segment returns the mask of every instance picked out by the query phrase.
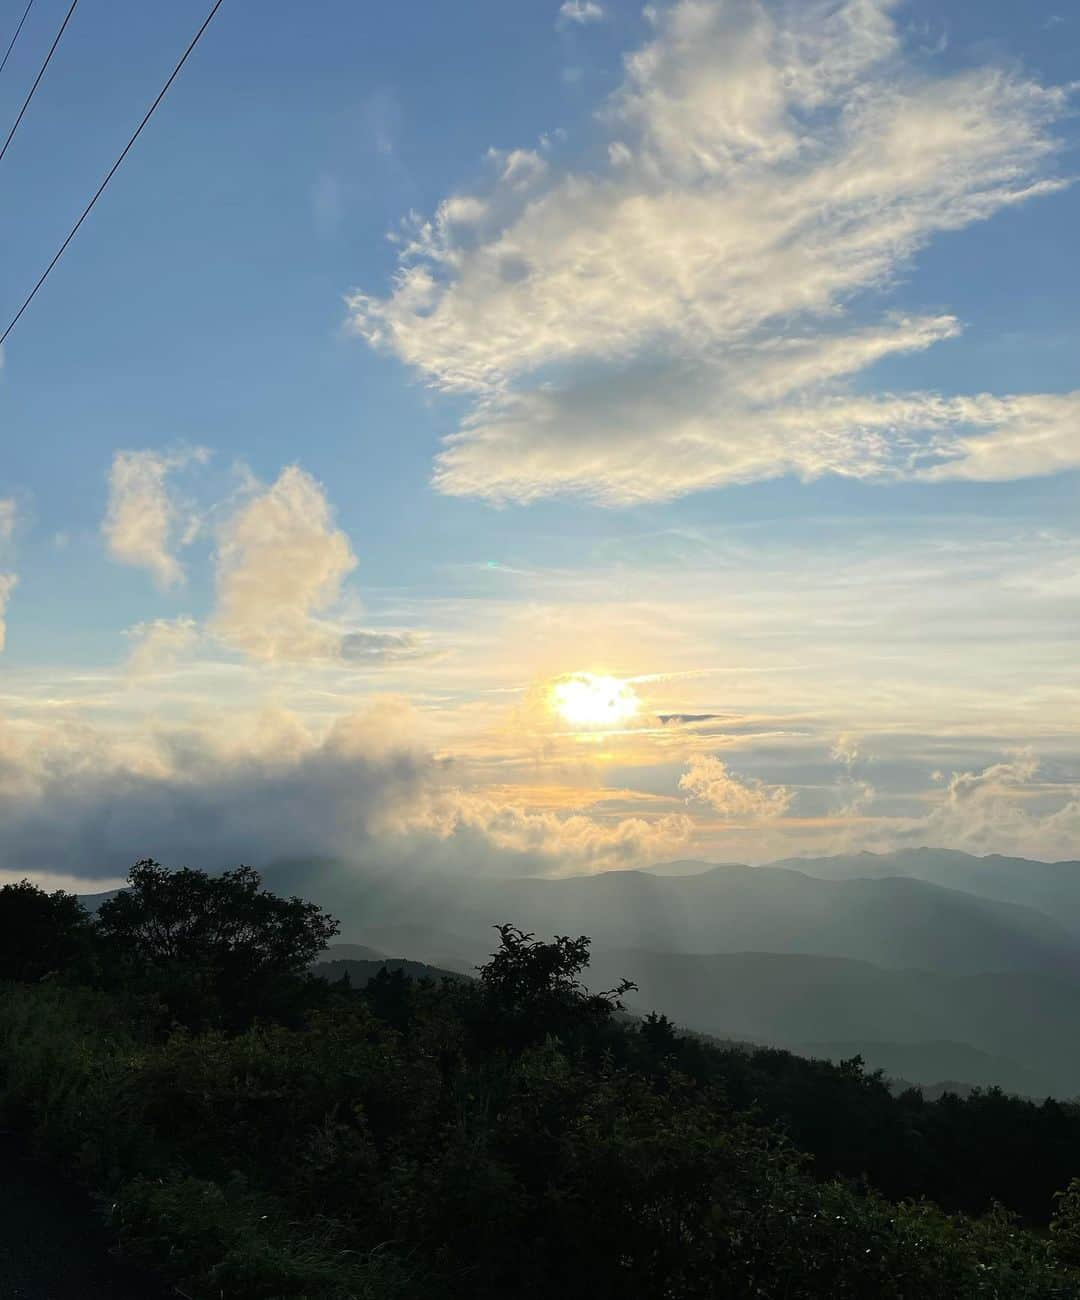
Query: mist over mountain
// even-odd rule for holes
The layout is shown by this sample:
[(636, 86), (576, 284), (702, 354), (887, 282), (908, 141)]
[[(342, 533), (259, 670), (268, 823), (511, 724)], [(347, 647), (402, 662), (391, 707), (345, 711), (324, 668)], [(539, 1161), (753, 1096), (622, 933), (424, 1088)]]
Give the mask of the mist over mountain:
[(953, 850), (923, 847), (885, 854), (863, 853), (828, 857), (787, 859), (769, 865), (797, 870), (822, 879), (845, 880), (864, 878), (907, 877), (975, 894), (982, 897), (1041, 909), (1080, 934), (1080, 860), (1049, 862), (991, 854), (979, 857)]
[[(865, 962), (800, 955), (751, 952), (693, 955), (597, 948), (589, 975), (599, 988), (625, 975), (638, 983), (633, 1005), (643, 1010), (660, 1007), (689, 1026), (708, 1032), (753, 1038), (817, 1055), (864, 1055), (869, 1063), (918, 1082), (935, 1083), (946, 1077), (1065, 1097), (1080, 1094), (1080, 1044), (1075, 1029), (1080, 983), (1040, 973), (1005, 972), (961, 975), (928, 971), (887, 969)], [(935, 1061), (925, 1045), (944, 1040), (1008, 1062), (999, 1076), (981, 1060), (972, 1079)], [(851, 1046), (817, 1051), (810, 1045), (840, 1042)]]
[(341, 917), (348, 938), (354, 928), (415, 926), (458, 937), (447, 951), (484, 949), (496, 920), (514, 919), (542, 933), (588, 933), (598, 945), (688, 954), (757, 951), (852, 958), (885, 965), (967, 973), (990, 971), (1046, 971), (1080, 976), (1080, 953), (1068, 928), (1041, 911), (910, 878), (827, 880), (787, 868), (726, 865), (695, 876), (663, 878), (644, 872), (614, 872), (556, 879), (482, 880), (427, 876), (393, 878), (327, 864), (316, 867), (280, 866), (267, 874), (277, 888), (315, 897)]
[(588, 934), (594, 942), (589, 986), (609, 987), (625, 976), (639, 985), (629, 1001), (637, 1011), (661, 1010), (691, 1029), (722, 1036), (742, 1037), (836, 1058), (859, 1054), (873, 1067), (919, 1084), (997, 1085), (1033, 1096), (1080, 1094), (1080, 1042), (1075, 1035), (1075, 1009), (1080, 1001), (1080, 938), (1066, 907), (1036, 902), (1080, 895), (1080, 865), (925, 850), (793, 860), (761, 867), (677, 861), (648, 870), (569, 877), (504, 880), (392, 876), (335, 863), (280, 864), (268, 874), (278, 888), (317, 898), (343, 920), (342, 938), (445, 970), (468, 971), (491, 952), (497, 921), (512, 920), (540, 934)]

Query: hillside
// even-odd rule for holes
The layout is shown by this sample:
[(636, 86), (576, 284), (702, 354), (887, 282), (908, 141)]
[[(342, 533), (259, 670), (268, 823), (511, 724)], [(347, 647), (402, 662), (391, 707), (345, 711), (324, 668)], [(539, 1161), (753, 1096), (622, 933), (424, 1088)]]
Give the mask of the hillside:
[(1056, 1091), (1052, 1077), (1007, 1058), (980, 1051), (967, 1044), (943, 1040), (907, 1043), (870, 1040), (850, 1040), (837, 1042), (808, 1042), (791, 1045), (793, 1049), (812, 1058), (840, 1062), (860, 1055), (869, 1069), (881, 1069), (891, 1079), (919, 1085), (926, 1096), (934, 1096), (945, 1090), (998, 1087), (1025, 1096), (1040, 1098)]
[[(870, 1051), (866, 1060), (918, 1082), (933, 1083), (950, 1076), (968, 1083), (995, 1082), (1024, 1091), (1070, 1097), (1080, 1093), (1080, 1042), (1075, 1033), (1080, 984), (1043, 974), (1014, 972), (957, 974), (912, 970), (890, 970), (865, 962), (791, 954), (757, 953), (687, 955), (596, 947), (589, 976), (601, 987), (625, 974), (640, 985), (632, 1000), (638, 1009), (661, 1008), (684, 1024), (710, 1033), (743, 1036), (809, 1051), (809, 1044), (845, 1043), (906, 1045), (909, 1050), (903, 1070), (885, 1054)], [(1024, 1062), (1023, 1077), (1011, 1063), (1004, 1079), (972, 1078), (936, 1067), (914, 1070), (918, 1045), (945, 1040), (1010, 1063)]]
[[(372, 960), (360, 960), (328, 956), (311, 966), (312, 974), (333, 983), (347, 976), (354, 987), (362, 988), (381, 971), (398, 972), (407, 979), (439, 981), (443, 979), (458, 981), (467, 978), (461, 973), (438, 968), (425, 963), (401, 958), (380, 958)], [(332, 954), (335, 950), (332, 946), (326, 953)]]
[[(1068, 1027), (1077, 986), (1051, 974), (1000, 972), (995, 975), (889, 969), (845, 958), (769, 953), (682, 954), (598, 947), (579, 937), (538, 938), (512, 924), (497, 924), (492, 956), (467, 980), (353, 938), (336, 958), (337, 921), (317, 904), (267, 893), (249, 867), (219, 876), (144, 862), (131, 869), (129, 889), (89, 916), (72, 897), (21, 884), (0, 889), (0, 1121), (82, 1176), (107, 1205), (121, 1248), (191, 1296), (328, 1300), (495, 1300), (499, 1296), (711, 1300), (720, 1295), (809, 1300), (835, 1295), (961, 1300), (1024, 1295), (1030, 1300), (1080, 1300), (1072, 1241), (1080, 1237), (1080, 1106), (960, 1088), (937, 1101), (885, 1081), (845, 1055), (849, 1044), (875, 1040), (872, 1025), (903, 1017), (944, 1069), (973, 1061), (934, 1031), (933, 1014), (966, 1015), (981, 1033), (1004, 1026), (1012, 1060), (1033, 1071), (1054, 1035), (1072, 1058), (1060, 1063), (1059, 1079), (1076, 1076)], [(676, 1020), (694, 1020), (712, 1034), (835, 1046), (838, 1063), (679, 1031)], [(833, 1013), (856, 1027), (850, 1039), (824, 1032)], [(625, 1015), (619, 999), (632, 993), (635, 1008), (664, 1014)], [(1043, 1009), (1022, 1026), (1019, 1007)]]
[(672, 874), (625, 872), (557, 879), (443, 881), (430, 877), (399, 880), (321, 865), (276, 869), (289, 891), (317, 896), (343, 918), (343, 939), (325, 959), (361, 962), (350, 973), (366, 980), (392, 952), (434, 974), (471, 974), (493, 947), (492, 918), (519, 917), (538, 933), (590, 934), (594, 953), (592, 977), (604, 988), (626, 975), (640, 986), (630, 1001), (636, 1011), (662, 1010), (692, 1030), (745, 1037), (827, 1056), (860, 1053), (870, 1065), (925, 1086), (952, 1079), (969, 1086), (995, 1084), (1033, 1096), (1080, 1094), (1080, 1047), (1075, 1046), (1074, 1009), (1080, 999), (1080, 942), (1056, 918), (1028, 906), (893, 872), (895, 868), (944, 875), (954, 882), (1017, 880), (1027, 869), (1045, 881), (1069, 881), (1072, 863), (1036, 864), (1007, 859), (918, 851), (884, 856), (858, 855), (763, 867), (726, 864), (690, 875), (676, 872), (690, 863), (669, 864)]

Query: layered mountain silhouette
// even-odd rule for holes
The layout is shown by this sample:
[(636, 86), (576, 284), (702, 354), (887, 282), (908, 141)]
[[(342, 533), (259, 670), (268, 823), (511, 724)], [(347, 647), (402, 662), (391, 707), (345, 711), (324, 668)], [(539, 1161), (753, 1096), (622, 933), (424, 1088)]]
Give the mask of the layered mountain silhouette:
[(1080, 934), (1080, 861), (1070, 860), (1049, 863), (994, 854), (978, 857), (956, 851), (924, 847), (887, 854), (862, 853), (821, 858), (788, 859), (771, 865), (794, 869), (822, 879), (847, 880), (862, 878), (906, 877), (971, 893), (986, 898), (1041, 909)]
[(402, 931), (447, 936), (439, 957), (474, 958), (489, 951), (495, 922), (511, 920), (539, 933), (587, 934), (600, 946), (690, 954), (753, 951), (853, 958), (887, 966), (967, 973), (994, 971), (1043, 971), (1080, 978), (1080, 945), (1070, 928), (1046, 912), (909, 877), (826, 879), (787, 867), (755, 867), (727, 864), (693, 876), (662, 877), (641, 870), (562, 878), (495, 880), (410, 875), (407, 879), (371, 875), (349, 868), (288, 869), (275, 885), (315, 898), (342, 918), (344, 934), (384, 947), (370, 936), (375, 931), (390, 931), (396, 951), (416, 955)]
[(539, 934), (587, 934), (592, 940), (591, 986), (610, 987), (624, 976), (638, 982), (633, 1009), (662, 1011), (688, 1028), (715, 1035), (751, 1039), (831, 1057), (861, 1054), (869, 1065), (917, 1083), (996, 1084), (1032, 1095), (1080, 1095), (1080, 1037), (1075, 1032), (1080, 996), (1080, 861), (1048, 863), (920, 848), (893, 854), (794, 859), (765, 866), (687, 862), (659, 864), (655, 869), (559, 878), (501, 879), (382, 871), (332, 862), (276, 865), (265, 873), (270, 888), (315, 899), (342, 919), (342, 945), (332, 955), (338, 961), (381, 964), (384, 952), (446, 972), (469, 972), (494, 949), (494, 924), (509, 920)]

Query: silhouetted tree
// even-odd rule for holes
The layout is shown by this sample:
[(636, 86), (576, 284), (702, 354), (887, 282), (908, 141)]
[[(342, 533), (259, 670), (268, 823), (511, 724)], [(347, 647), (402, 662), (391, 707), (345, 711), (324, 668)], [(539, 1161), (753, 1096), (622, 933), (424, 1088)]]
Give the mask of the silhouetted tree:
[(89, 955), (91, 932), (90, 917), (76, 896), (59, 890), (49, 894), (26, 879), (0, 888), (0, 979), (30, 982), (51, 974), (69, 973), (77, 964), (82, 970)]
[(549, 1035), (564, 1037), (605, 1025), (616, 1010), (622, 1010), (622, 996), (638, 986), (625, 979), (614, 989), (592, 994), (578, 978), (589, 962), (589, 937), (556, 936), (550, 944), (537, 940), (534, 935), (511, 924), (496, 925), (501, 945), (485, 965), (479, 967), (479, 985), (474, 1003), (479, 1014), (475, 1026), (484, 1044), (495, 1042), (514, 1051), (545, 1040)]
[(338, 921), (314, 904), (295, 898), (283, 898), (263, 889), (259, 873), (246, 865), (216, 876), (190, 869), (171, 871), (150, 859), (137, 863), (128, 874), (128, 887), (100, 907), (97, 929), (115, 978), (144, 985), (161, 996), (176, 1018), (187, 1024), (218, 1023), (235, 1028), (260, 1015), (287, 1016), (289, 1005), (309, 982), (308, 967), (339, 929)]
[(673, 1056), (678, 1051), (679, 1037), (672, 1022), (666, 1015), (651, 1012), (640, 1024), (640, 1034), (648, 1049), (650, 1057), (657, 1063)]

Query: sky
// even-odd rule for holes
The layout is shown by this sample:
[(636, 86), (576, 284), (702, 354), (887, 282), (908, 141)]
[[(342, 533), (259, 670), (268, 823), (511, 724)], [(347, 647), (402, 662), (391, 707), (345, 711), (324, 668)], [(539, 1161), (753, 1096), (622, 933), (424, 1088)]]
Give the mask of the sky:
[[(737, 861), (924, 845), (1052, 859), (1080, 856), (1080, 264), (1077, 260), (1080, 20), (1056, 0), (1045, 3), (693, 0), (481, 0), (373, 5), (226, 1), (181, 77), (5, 348), (0, 366), (0, 879), (112, 883), (139, 857), (210, 868), (316, 857), (359, 866), (518, 875), (628, 869), (674, 859)], [(206, 14), (202, 2), (80, 4), (1, 167), (0, 310), (13, 315)], [(38, 0), (0, 79), (0, 122), (13, 120), (67, 6)], [(0, 8), (3, 45), (24, 8)]]

